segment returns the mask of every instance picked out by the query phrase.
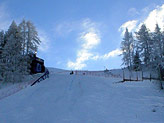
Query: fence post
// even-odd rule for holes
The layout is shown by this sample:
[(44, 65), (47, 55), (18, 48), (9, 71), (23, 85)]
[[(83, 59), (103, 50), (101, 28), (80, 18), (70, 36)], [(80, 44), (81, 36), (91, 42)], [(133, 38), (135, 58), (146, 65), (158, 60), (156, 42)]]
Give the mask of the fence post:
[(160, 88), (163, 89), (162, 81), (161, 70), (162, 69), (158, 68), (159, 79), (160, 83)]
[(136, 74), (137, 80), (138, 82), (138, 72), (136, 70)]

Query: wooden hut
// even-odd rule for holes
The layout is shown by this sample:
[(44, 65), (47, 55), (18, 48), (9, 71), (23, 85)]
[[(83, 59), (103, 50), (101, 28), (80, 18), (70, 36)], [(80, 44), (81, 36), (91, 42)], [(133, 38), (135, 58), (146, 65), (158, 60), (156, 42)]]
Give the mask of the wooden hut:
[(31, 64), (31, 74), (41, 73), (45, 72), (44, 60), (38, 57), (37, 58), (35, 54), (34, 53), (31, 57), (31, 61), (32, 59)]

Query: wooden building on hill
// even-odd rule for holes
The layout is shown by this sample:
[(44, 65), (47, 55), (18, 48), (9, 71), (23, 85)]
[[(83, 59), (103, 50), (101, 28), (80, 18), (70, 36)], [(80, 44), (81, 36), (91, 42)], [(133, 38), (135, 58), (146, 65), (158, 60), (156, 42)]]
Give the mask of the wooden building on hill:
[(41, 73), (45, 72), (44, 60), (36, 56), (36, 54), (33, 54), (31, 57), (32, 62), (31, 63), (31, 74)]

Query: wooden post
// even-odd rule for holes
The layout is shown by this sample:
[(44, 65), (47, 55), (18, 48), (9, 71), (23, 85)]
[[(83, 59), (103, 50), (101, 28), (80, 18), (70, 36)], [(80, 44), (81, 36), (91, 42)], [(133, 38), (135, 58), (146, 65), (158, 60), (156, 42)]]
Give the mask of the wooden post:
[(138, 82), (138, 72), (136, 70), (136, 74), (137, 80)]
[(160, 84), (160, 88), (163, 89), (162, 80), (161, 72), (160, 68), (158, 68), (159, 78)]
[(163, 89), (162, 81), (161, 74), (160, 77), (160, 88)]

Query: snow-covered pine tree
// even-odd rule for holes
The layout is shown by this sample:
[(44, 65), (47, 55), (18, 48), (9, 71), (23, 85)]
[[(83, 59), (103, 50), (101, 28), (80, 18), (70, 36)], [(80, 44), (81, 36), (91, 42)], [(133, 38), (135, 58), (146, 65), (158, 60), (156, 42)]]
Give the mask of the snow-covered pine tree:
[(162, 59), (164, 63), (164, 28), (163, 31), (161, 31), (162, 36), (161, 34), (162, 37), (161, 39), (162, 51)]
[(18, 28), (17, 24), (13, 21), (8, 30), (4, 33), (5, 32), (0, 32), (0, 80), (2, 77), (5, 82), (10, 82), (21, 81), (25, 74), (26, 75), (30, 73), (30, 66), (31, 60), (30, 56), (31, 52), (32, 54), (36, 52), (39, 44), (40, 44), (41, 41), (40, 41), (36, 30), (34, 26), (30, 21), (26, 22), (24, 19), (19, 25), (19, 27)]
[(134, 54), (135, 51), (135, 47), (136, 49), (135, 44), (135, 40), (134, 40), (132, 32), (129, 33), (130, 41), (130, 64), (132, 65), (133, 64), (133, 60), (135, 53)]
[(0, 80), (2, 80), (4, 71), (4, 66), (2, 58), (2, 55), (4, 43), (4, 31), (1, 31), (0, 34)]
[(156, 26), (155, 30), (152, 34), (152, 42), (153, 44), (152, 47), (153, 45), (152, 50), (152, 54), (151, 52), (153, 60), (153, 65), (155, 68), (159, 67), (159, 66), (162, 61), (162, 55), (163, 57), (162, 52), (162, 35), (160, 27), (159, 27), (157, 23)]
[(138, 51), (146, 66), (150, 65), (150, 58), (151, 60), (150, 55), (152, 51), (151, 50), (151, 43), (152, 45), (151, 41), (152, 41), (151, 39), (150, 34), (145, 24), (143, 24), (139, 30), (140, 31), (136, 32), (136, 37), (138, 41)]
[(4, 76), (4, 81), (9, 82), (21, 81), (22, 77), (21, 69), (20, 60), (22, 56), (22, 52), (21, 54), (22, 49), (21, 44), (22, 46), (21, 38), (18, 28), (15, 22), (13, 21), (8, 30), (6, 33), (6, 44), (4, 46), (2, 54), (2, 59), (4, 62), (5, 67)]
[(4, 43), (4, 31), (1, 31), (0, 34), (0, 57), (1, 59), (2, 50)]
[(25, 20), (23, 18), (23, 21), (19, 24), (18, 28), (21, 36), (22, 44), (22, 57), (20, 63), (22, 67), (21, 72), (23, 75), (29, 74), (30, 72), (30, 68), (29, 70), (30, 66), (30, 61), (31, 63), (30, 57), (27, 53), (27, 36), (28, 38), (27, 33), (28, 35), (27, 30), (27, 24)]
[(33, 53), (37, 52), (38, 46), (41, 42), (38, 36), (38, 34), (34, 25), (29, 21), (27, 21), (27, 46), (26, 51), (27, 49), (27, 54)]
[(0, 33), (0, 49), (1, 47), (4, 42), (4, 32), (3, 29)]
[(26, 53), (27, 37), (27, 25), (25, 20), (23, 18), (23, 21), (19, 24), (18, 28), (21, 36), (22, 44), (22, 55), (24, 56)]
[(135, 71), (139, 71), (141, 68), (141, 62), (138, 51), (136, 50), (133, 61), (133, 68)]
[(122, 57), (123, 55), (122, 61), (123, 59), (123, 64), (129, 68), (131, 68), (132, 64), (132, 59), (133, 55), (132, 57), (133, 53), (133, 40), (132, 33), (129, 33), (128, 29), (126, 27), (126, 29), (123, 40), (121, 43)]

